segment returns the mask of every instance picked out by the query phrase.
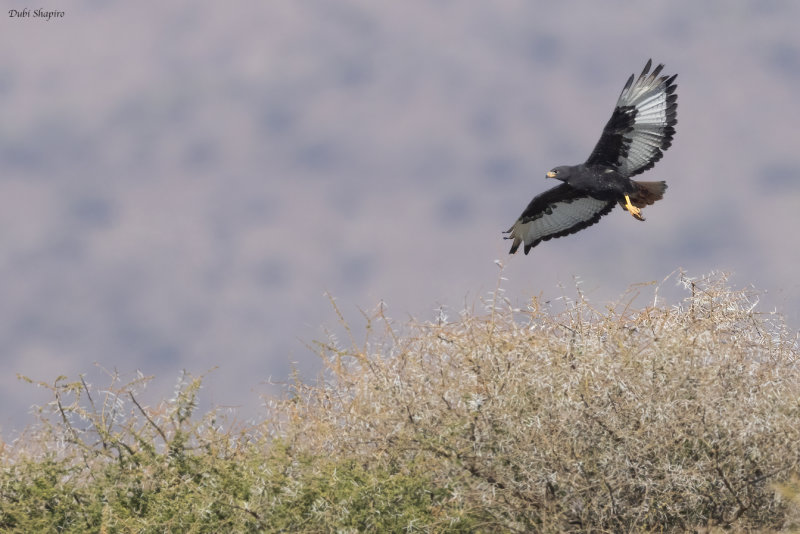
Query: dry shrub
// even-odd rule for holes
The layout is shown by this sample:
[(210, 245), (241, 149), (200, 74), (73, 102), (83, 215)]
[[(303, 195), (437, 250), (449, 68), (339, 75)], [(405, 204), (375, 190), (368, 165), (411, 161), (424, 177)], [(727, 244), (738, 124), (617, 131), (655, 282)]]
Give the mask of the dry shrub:
[(758, 313), (750, 293), (730, 290), (722, 274), (694, 280), (679, 276), (687, 295), (681, 305), (634, 306), (632, 297), (598, 311), (580, 295), (549, 304), (534, 298), (524, 309), (514, 309), (497, 289), (480, 312), (464, 312), (450, 321), (443, 312), (432, 322), (394, 325), (381, 310), (366, 318), (366, 339), (357, 342), (351, 329), (347, 348), (332, 339), (317, 346), (328, 371), (316, 385), (296, 381), (289, 397), (271, 402), (266, 422), (241, 424), (214, 410), (204, 415), (195, 414), (202, 378), (183, 377), (173, 397), (151, 408), (138, 401), (145, 377), (99, 390), (82, 379), (71, 382), (61, 376), (48, 386), (54, 399), (41, 409), (41, 423), (11, 444), (0, 443), (0, 532), (486, 532), (791, 530), (800, 527), (800, 374), (797, 343), (777, 316)]
[(483, 313), (462, 312), (456, 319), (394, 326), (381, 310), (367, 319), (367, 340), (358, 342), (343, 347), (334, 339), (318, 347), (329, 373), (317, 386), (296, 385), (294, 398), (277, 406), (278, 431), (290, 448), (320, 457), (355, 460), (368, 469), (426, 477), (447, 496), (432, 503), (434, 522), (416, 526), (425, 530), (463, 529), (516, 531), (580, 531), (677, 530), (714, 528), (763, 529), (795, 528), (797, 501), (775, 488), (792, 488), (800, 454), (800, 374), (797, 342), (776, 316), (757, 313), (751, 293), (729, 289), (724, 275), (715, 274), (696, 280), (679, 275), (688, 295), (680, 306), (654, 305), (635, 309), (622, 305), (598, 310), (580, 296), (565, 301), (560, 312), (534, 298), (525, 309), (515, 309), (496, 292)]

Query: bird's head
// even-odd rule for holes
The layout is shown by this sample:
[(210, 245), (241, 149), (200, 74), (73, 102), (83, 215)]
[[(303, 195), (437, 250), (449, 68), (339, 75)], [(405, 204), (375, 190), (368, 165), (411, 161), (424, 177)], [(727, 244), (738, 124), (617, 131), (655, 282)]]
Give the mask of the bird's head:
[(554, 168), (546, 173), (546, 178), (554, 178), (560, 180), (564, 182), (568, 182), (572, 174), (573, 167), (569, 166), (560, 166)]

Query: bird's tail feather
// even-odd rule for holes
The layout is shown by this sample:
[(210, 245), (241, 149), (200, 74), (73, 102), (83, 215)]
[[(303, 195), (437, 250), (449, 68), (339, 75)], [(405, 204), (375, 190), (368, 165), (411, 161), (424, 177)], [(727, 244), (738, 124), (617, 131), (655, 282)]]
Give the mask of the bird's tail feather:
[(666, 182), (662, 181), (632, 181), (637, 189), (634, 193), (630, 195), (631, 203), (638, 208), (643, 208), (648, 205), (651, 205), (655, 202), (662, 199), (667, 188)]

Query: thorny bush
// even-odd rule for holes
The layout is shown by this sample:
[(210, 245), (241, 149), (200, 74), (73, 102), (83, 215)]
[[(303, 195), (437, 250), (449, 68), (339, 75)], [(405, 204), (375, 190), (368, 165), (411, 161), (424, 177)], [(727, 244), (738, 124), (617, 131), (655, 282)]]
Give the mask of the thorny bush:
[(227, 426), (215, 411), (198, 418), (193, 414), (200, 379), (183, 382), (172, 399), (153, 409), (137, 402), (136, 383), (108, 390), (100, 403), (86, 383), (57, 381), (42, 423), (14, 444), (0, 444), (0, 530), (189, 532), (330, 531), (596, 531), (732, 529), (782, 530), (799, 528), (800, 376), (798, 343), (777, 316), (757, 312), (752, 293), (730, 290), (724, 275), (715, 274), (699, 279), (679, 278), (688, 295), (679, 306), (660, 303), (636, 307), (627, 299), (598, 311), (579, 293), (559, 309), (535, 299), (516, 309), (496, 291), (481, 312), (465, 311), (450, 321), (443, 313), (434, 321), (395, 325), (380, 309), (366, 317), (365, 340), (345, 325), (350, 340), (346, 347), (333, 338), (315, 345), (327, 369), (315, 385), (296, 381), (284, 399), (272, 401), (264, 422), (249, 426)]

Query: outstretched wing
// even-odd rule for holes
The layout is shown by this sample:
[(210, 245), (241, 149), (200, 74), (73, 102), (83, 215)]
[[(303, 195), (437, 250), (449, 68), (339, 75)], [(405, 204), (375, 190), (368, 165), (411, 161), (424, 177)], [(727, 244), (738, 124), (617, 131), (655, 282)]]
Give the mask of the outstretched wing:
[(616, 201), (599, 200), (566, 184), (561, 184), (535, 197), (510, 229), (505, 232), (509, 234), (505, 239), (514, 239), (509, 254), (514, 254), (524, 241), (524, 251), (527, 255), (531, 248), (543, 241), (568, 235), (579, 231), (598, 222), (600, 218), (612, 210)]
[(658, 65), (652, 73), (648, 74), (653, 60), (649, 60), (635, 83), (633, 75), (629, 78), (620, 95), (613, 113), (592, 153), (586, 162), (587, 165), (602, 165), (614, 168), (623, 176), (631, 177), (651, 168), (663, 156), (663, 152), (671, 145), (677, 121), (677, 98), (675, 81), (677, 74), (670, 77), (660, 75), (664, 65)]

